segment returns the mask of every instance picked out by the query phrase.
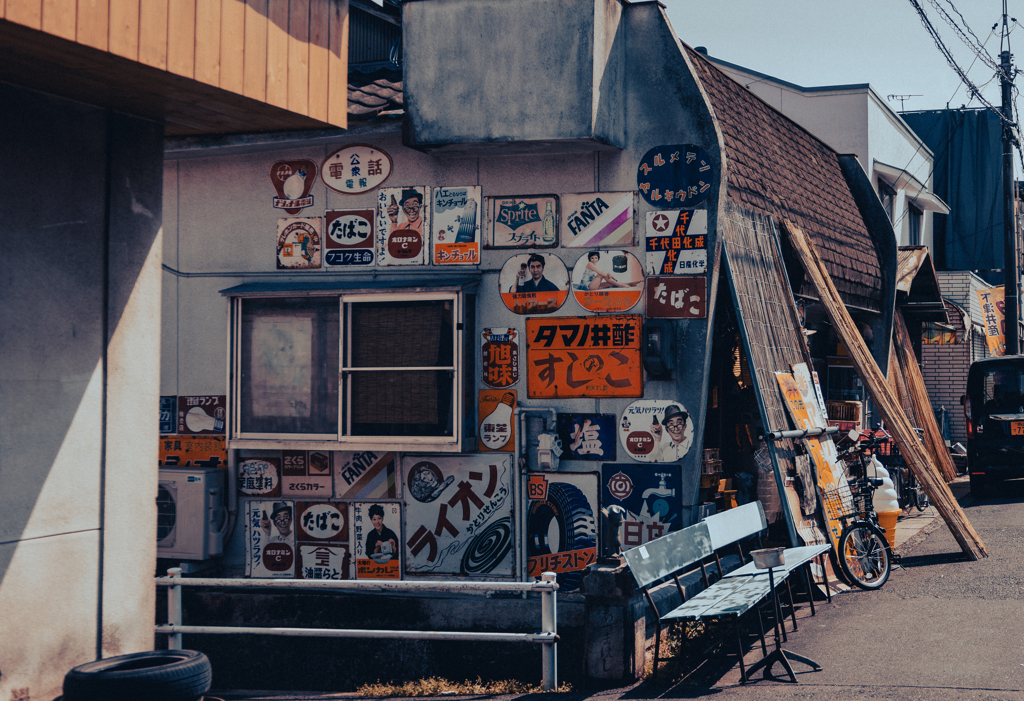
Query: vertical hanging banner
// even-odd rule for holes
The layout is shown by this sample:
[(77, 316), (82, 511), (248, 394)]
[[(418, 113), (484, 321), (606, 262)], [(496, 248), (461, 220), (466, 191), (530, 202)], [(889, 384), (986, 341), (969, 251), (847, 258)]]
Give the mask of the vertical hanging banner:
[(513, 456), (495, 453), (454, 457), (411, 457), (403, 468), (407, 477), (406, 502), (406, 572), (410, 574), (445, 574), (467, 576), (514, 576), (512, 502)]
[(298, 214), (302, 209), (313, 205), (315, 199), (310, 193), (312, 187), (315, 183), (318, 170), (316, 164), (310, 160), (303, 160), (278, 161), (273, 164), (270, 171), (271, 180), (278, 195), (273, 198), (273, 208), (282, 209), (287, 213), (293, 215)]
[(648, 275), (693, 275), (707, 272), (708, 250), (708, 219), (706, 209), (693, 211), (673, 210), (647, 212), (645, 235), (646, 271)]
[(982, 310), (982, 318), (985, 336), (990, 356), (1005, 356), (1005, 320), (1004, 307), (1005, 289), (1001, 287), (976, 290)]
[(376, 253), (378, 265), (386, 266), (405, 265), (425, 265), (430, 232), (430, 217), (429, 186), (411, 187), (380, 188), (377, 197), (376, 232)]
[(619, 540), (623, 551), (642, 545), (682, 527), (682, 471), (679, 465), (666, 465), (653, 468), (634, 463), (620, 464), (605, 463), (602, 467), (602, 502), (605, 507), (616, 505), (623, 507), (627, 512), (619, 527)]
[(325, 267), (349, 267), (374, 265), (374, 248), (374, 210), (327, 210), (325, 214), (324, 259)]
[(627, 406), (619, 422), (619, 433), (621, 445), (629, 456), (640, 462), (674, 462), (687, 454), (693, 440), (693, 421), (683, 404), (673, 400), (639, 400)]
[(560, 308), (569, 295), (569, 276), (565, 265), (561, 259), (551, 253), (525, 253), (509, 257), (503, 265), (499, 278), (499, 289), (502, 300), (508, 309), (518, 314), (549, 314)]
[(617, 313), (629, 310), (643, 297), (644, 285), (644, 275), (642, 266), (632, 254), (626, 251), (594, 251), (584, 253), (575, 263), (572, 274), (572, 290), (575, 299), (580, 306), (589, 311)]
[(331, 465), (331, 454), (326, 451), (293, 451), (287, 450), (282, 452), (281, 475), (281, 496), (329, 499), (333, 496), (333, 485)]
[(286, 218), (278, 219), (276, 241), (278, 269), (317, 269), (321, 267), (321, 220), (318, 216), (304, 218)]
[(327, 187), (342, 194), (353, 195), (360, 194), (375, 189), (390, 177), (393, 167), (391, 157), (384, 151), (365, 144), (352, 144), (338, 150), (325, 159), (321, 168), (321, 179)]
[(341, 499), (360, 499), (365, 500), (398, 498), (398, 490), (395, 453), (387, 451), (334, 451), (333, 460), (335, 497)]
[(564, 214), (564, 218), (561, 224), (561, 242), (564, 247), (581, 247), (585, 248), (606, 247), (626, 247), (634, 245), (634, 218), (636, 210), (636, 192), (619, 192), (565, 194), (561, 195), (561, 203)]
[(352, 536), (351, 542), (355, 557), (357, 579), (401, 579), (401, 506), (395, 503), (374, 503), (358, 502), (351, 504)]
[(480, 237), (482, 213), (481, 189), (478, 185), (467, 187), (435, 187), (432, 191), (432, 200), (431, 223), (433, 233), (431, 237), (432, 261), (434, 265), (448, 265), (457, 264), (478, 265), (480, 261)]
[(482, 344), (481, 348), (482, 362), (482, 382), (489, 387), (498, 388), (510, 387), (519, 381), (519, 354), (518, 331), (513, 328), (484, 328), (482, 334)]
[(527, 518), (527, 577), (539, 578), (543, 572), (555, 572), (558, 576), (560, 591), (573, 591), (578, 589), (582, 581), (583, 570), (597, 560), (597, 517), (600, 511), (598, 496), (598, 475), (593, 473), (547, 473), (530, 475), (529, 504)]
[(643, 395), (643, 373), (641, 361), (641, 317), (637, 315), (591, 317), (560, 317), (554, 320), (527, 318), (527, 389), (529, 398), (600, 397), (638, 397)]
[(516, 391), (483, 390), (479, 391), (478, 415), (480, 417), (479, 434), (479, 451), (490, 451), (513, 452), (515, 447), (515, 423), (513, 417), (516, 404)]
[(557, 418), (557, 431), (563, 447), (561, 460), (581, 460), (604, 461), (616, 459), (616, 440), (615, 436), (616, 416), (611, 414), (568, 414), (558, 413)]
[(494, 197), (486, 198), (488, 216), (487, 233), (484, 239), (484, 248), (506, 248), (523, 247), (536, 248), (557, 246), (557, 230), (559, 199), (557, 195), (536, 195), (534, 196)]
[(246, 576), (257, 578), (267, 577), (274, 578), (293, 578), (296, 561), (295, 553), (294, 506), (292, 502), (278, 501), (247, 501), (245, 505), (246, 533)]
[(707, 197), (714, 179), (710, 156), (701, 148), (691, 144), (657, 146), (651, 149), (642, 158), (637, 170), (637, 186), (640, 193), (648, 203), (657, 207), (695, 207)]

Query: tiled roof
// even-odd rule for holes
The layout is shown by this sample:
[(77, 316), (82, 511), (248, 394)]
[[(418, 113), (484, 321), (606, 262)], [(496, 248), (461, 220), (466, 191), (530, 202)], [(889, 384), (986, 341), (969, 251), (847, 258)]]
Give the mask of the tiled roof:
[[(848, 305), (879, 311), (881, 304), (881, 275), (875, 247), (841, 170), (836, 152), (726, 75), (695, 50), (689, 48), (689, 55), (718, 119), (726, 150), (729, 199), (747, 208), (792, 221), (810, 236), (842, 297)], [(817, 299), (816, 291), (800, 272), (795, 278), (804, 282), (793, 292)]]
[(351, 70), (349, 74), (348, 93), (348, 113), (351, 119), (357, 121), (364, 121), (378, 116), (382, 113), (404, 110), (404, 99), (401, 69), (396, 67), (385, 67), (367, 72)]

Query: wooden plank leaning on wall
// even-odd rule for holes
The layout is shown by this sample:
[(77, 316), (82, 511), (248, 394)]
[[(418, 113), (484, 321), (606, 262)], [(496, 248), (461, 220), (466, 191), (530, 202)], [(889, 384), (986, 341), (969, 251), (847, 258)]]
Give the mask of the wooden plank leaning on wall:
[(856, 371), (868, 390), (883, 419), (894, 437), (902, 455), (944, 520), (965, 554), (975, 561), (988, 555), (986, 546), (970, 523), (919, 440), (900, 404), (865, 344), (836, 289), (829, 274), (810, 241), (800, 228), (787, 220), (782, 220), (782, 228), (814, 287), (840, 339), (848, 350)]
[(924, 430), (923, 442), (943, 478), (948, 483), (956, 479), (957, 472), (946, 446), (934, 414), (921, 371), (916, 358), (908, 330), (901, 312), (897, 310), (894, 319), (894, 348), (902, 375), (904, 379), (919, 427)]

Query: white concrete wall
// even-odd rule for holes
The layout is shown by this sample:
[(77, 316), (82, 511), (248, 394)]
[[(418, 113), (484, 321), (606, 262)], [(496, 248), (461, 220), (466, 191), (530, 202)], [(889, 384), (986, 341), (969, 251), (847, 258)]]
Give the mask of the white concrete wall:
[(153, 648), (155, 517), (156, 397), (159, 343), (159, 252), (161, 127), (64, 100), (0, 85), (0, 211), (2, 303), (0, 307), (0, 584), (0, 698), (50, 699), (59, 694), (63, 676), (71, 667), (107, 655)]

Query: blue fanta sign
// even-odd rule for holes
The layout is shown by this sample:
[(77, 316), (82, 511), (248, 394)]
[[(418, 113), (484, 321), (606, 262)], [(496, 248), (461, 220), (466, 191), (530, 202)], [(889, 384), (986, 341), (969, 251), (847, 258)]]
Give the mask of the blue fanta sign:
[(609, 414), (560, 414), (558, 416), (558, 432), (563, 447), (562, 460), (581, 460), (604, 461), (616, 459), (616, 442), (615, 438), (616, 416)]
[(623, 551), (638, 546), (681, 528), (681, 512), (682, 484), (681, 467), (677, 465), (647, 465), (634, 463), (616, 464), (605, 463), (602, 467), (602, 505), (606, 508), (614, 505), (621, 506), (626, 512), (619, 529), (619, 536)]

